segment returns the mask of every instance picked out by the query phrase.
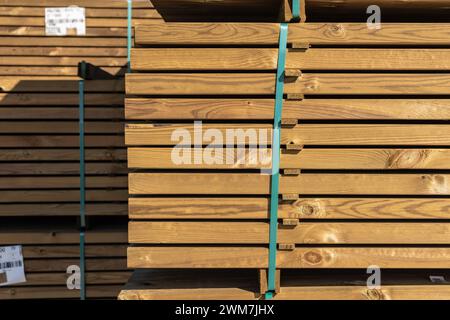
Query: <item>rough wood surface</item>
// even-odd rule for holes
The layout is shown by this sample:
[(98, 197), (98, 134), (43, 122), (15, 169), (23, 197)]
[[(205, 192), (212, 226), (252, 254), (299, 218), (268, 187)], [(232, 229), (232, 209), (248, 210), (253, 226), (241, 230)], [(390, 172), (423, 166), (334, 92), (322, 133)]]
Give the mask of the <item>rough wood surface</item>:
[[(447, 219), (450, 215), (450, 201), (446, 199), (431, 198), (427, 199), (415, 198), (301, 198), (292, 202), (280, 202), (278, 214), (279, 218), (322, 219)], [(129, 198), (129, 215), (131, 219), (212, 219), (216, 220), (227, 219), (269, 219), (269, 199), (264, 197), (254, 198), (204, 198), (200, 197), (192, 198), (181, 197), (171, 198), (151, 197), (153, 198)]]
[[(446, 149), (372, 149), (344, 148), (340, 149), (306, 148), (298, 152), (281, 151), (280, 168), (321, 169), (327, 169), (374, 170), (419, 169), (450, 169), (450, 150)], [(236, 148), (227, 156), (226, 152), (217, 155), (217, 161), (213, 163), (204, 163), (196, 164), (194, 160), (194, 153), (192, 152), (189, 163), (176, 163), (173, 159), (173, 148), (156, 148), (128, 148), (128, 164), (129, 168), (148, 169), (233, 169), (266, 168), (270, 167), (270, 160), (266, 163), (250, 161), (252, 152), (251, 148)], [(262, 152), (270, 157), (272, 149), (259, 149), (255, 152)]]
[[(321, 120), (365, 120), (369, 119), (376, 120), (439, 120), (450, 118), (450, 100), (446, 99), (305, 99), (300, 101), (284, 100), (283, 105), (283, 117), (296, 119)], [(197, 99), (169, 98), (126, 98), (125, 103), (125, 112), (127, 120), (163, 120), (167, 119), (188, 120), (221, 119), (228, 120), (241, 119), (258, 120), (272, 119), (274, 110), (274, 99), (222, 99), (218, 98), (214, 99), (203, 98)]]
[[(296, 226), (279, 226), (277, 239), (278, 243), (311, 244), (389, 244), (393, 245), (404, 244), (416, 245), (425, 244), (447, 244), (450, 231), (450, 224), (442, 223), (406, 223), (384, 222), (378, 223), (372, 222), (368, 223), (346, 222), (342, 223), (314, 222), (303, 222)], [(269, 242), (269, 224), (264, 222), (137, 222), (132, 221), (129, 225), (129, 242), (135, 244), (260, 244)]]
[[(286, 57), (286, 69), (291, 68), (305, 70), (450, 70), (450, 50), (446, 49), (343, 49), (332, 49), (312, 48), (305, 51), (288, 51)], [(274, 70), (277, 66), (278, 49), (265, 48), (154, 48), (137, 48), (132, 50), (131, 61), (131, 67), (136, 71), (183, 70)]]
[[(322, 145), (368, 145), (372, 146), (387, 145), (416, 145), (420, 146), (427, 145), (446, 146), (450, 145), (450, 127), (446, 124), (301, 124), (291, 128), (287, 128), (281, 131), (281, 144)], [(203, 124), (199, 127), (192, 124), (166, 124), (127, 124), (125, 130), (125, 143), (130, 146), (135, 145), (178, 145), (190, 145), (195, 135), (201, 136), (209, 129), (215, 129), (220, 131), (222, 137), (226, 137), (227, 129), (241, 130), (247, 140), (241, 140), (240, 145), (248, 143), (248, 138), (259, 133), (268, 138), (266, 142), (271, 143), (271, 126), (266, 124), (237, 124), (233, 123)], [(173, 138), (172, 134), (176, 129), (180, 132), (187, 132), (191, 138), (190, 143), (180, 138)], [(206, 145), (210, 145), (210, 141), (202, 141)], [(224, 141), (220, 143), (216, 142), (216, 146), (223, 145)]]
[[(450, 252), (449, 248), (415, 248), (411, 247), (405, 248), (392, 247), (384, 248), (363, 247), (353, 248), (338, 247), (334, 248), (297, 248), (293, 251), (281, 251), (277, 253), (277, 268), (365, 268), (375, 263), (382, 268), (448, 268), (448, 263)], [(268, 249), (261, 247), (172, 247), (169, 252), (166, 247), (128, 247), (128, 268), (241, 268), (268, 268)]]
[[(344, 42), (349, 45), (370, 44), (391, 44), (395, 45), (406, 44), (410, 45), (421, 44), (435, 45), (442, 44), (448, 44), (448, 24), (416, 23), (403, 23), (399, 24), (389, 23), (383, 23), (383, 29), (373, 30), (368, 29), (366, 23), (305, 23), (291, 25), (289, 29), (288, 42), (297, 42), (315, 44), (340, 44)], [(191, 45), (200, 44), (266, 44), (278, 44), (279, 24), (258, 24), (242, 23), (238, 24), (228, 23), (221, 24), (207, 23), (177, 23), (175, 24), (153, 25), (152, 26), (138, 25), (135, 32), (136, 44), (141, 45), (154, 45), (187, 44)]]
[[(285, 84), (284, 94), (307, 94), (314, 95), (318, 94), (341, 95), (351, 94), (366, 95), (400, 95), (415, 94), (428, 95), (449, 94), (450, 75), (445, 73), (441, 74), (417, 74), (413, 77), (409, 74), (392, 74), (378, 73), (374, 74), (332, 73), (305, 73), (296, 80)], [(126, 92), (131, 95), (255, 95), (269, 95), (275, 93), (275, 75), (266, 73), (203, 73), (187, 74), (173, 73), (169, 74), (161, 73), (154, 73), (150, 74), (126, 74)]]
[[(327, 174), (311, 174), (292, 176), (281, 176), (279, 194), (291, 194), (314, 195), (320, 194), (351, 195), (450, 195), (449, 181), (450, 177), (446, 174)], [(129, 173), (129, 194), (166, 194), (170, 195), (179, 194), (209, 194), (213, 195), (226, 194), (266, 195), (270, 193), (269, 186), (270, 175), (239, 173), (216, 174), (212, 173)]]

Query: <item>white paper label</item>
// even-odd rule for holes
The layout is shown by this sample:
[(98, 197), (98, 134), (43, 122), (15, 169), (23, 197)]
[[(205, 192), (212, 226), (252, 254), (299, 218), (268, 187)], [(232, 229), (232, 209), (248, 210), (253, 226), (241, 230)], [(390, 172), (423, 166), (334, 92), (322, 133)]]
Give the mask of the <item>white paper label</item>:
[(86, 34), (85, 8), (75, 7), (64, 7), (60, 8), (46, 8), (45, 13), (46, 35), (53, 36), (64, 36), (70, 34), (75, 34), (79, 36)]
[(429, 277), (431, 282), (434, 283), (447, 283), (447, 282), (444, 276), (438, 276), (430, 275)]
[(19, 283), (26, 282), (25, 274), (24, 269), (24, 265), (22, 251), (22, 246), (18, 245), (19, 246), (14, 246), (0, 247), (0, 286), (12, 285)]

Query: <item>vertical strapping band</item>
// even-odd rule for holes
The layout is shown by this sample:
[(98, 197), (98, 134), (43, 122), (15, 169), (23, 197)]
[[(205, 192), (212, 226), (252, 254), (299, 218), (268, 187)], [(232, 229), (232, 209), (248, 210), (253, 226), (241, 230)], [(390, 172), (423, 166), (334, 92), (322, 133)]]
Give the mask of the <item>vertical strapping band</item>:
[(130, 62), (131, 58), (132, 38), (132, 0), (128, 0), (127, 15), (127, 70), (129, 74), (131, 71), (131, 67)]
[(84, 253), (85, 239), (85, 200), (85, 139), (84, 134), (85, 128), (84, 121), (85, 89), (86, 67), (86, 62), (82, 61), (80, 64), (80, 75), (81, 79), (79, 81), (79, 149), (80, 183), (80, 254), (80, 299), (84, 301), (86, 297), (85, 280), (85, 257)]
[(302, 0), (292, 0), (292, 9), (293, 21), (297, 21), (296, 22), (301, 20), (301, 14), (300, 5), (301, 7), (300, 1)]
[(276, 287), (276, 263), (277, 241), (278, 217), (279, 180), (280, 158), (280, 138), (281, 120), (283, 101), (285, 69), (286, 53), (288, 30), (288, 24), (282, 23), (280, 27), (279, 45), (276, 84), (274, 118), (272, 144), (272, 164), (271, 187), (270, 210), (269, 248), (268, 279), (268, 289), (266, 295), (265, 294), (266, 299), (271, 299), (275, 293)]

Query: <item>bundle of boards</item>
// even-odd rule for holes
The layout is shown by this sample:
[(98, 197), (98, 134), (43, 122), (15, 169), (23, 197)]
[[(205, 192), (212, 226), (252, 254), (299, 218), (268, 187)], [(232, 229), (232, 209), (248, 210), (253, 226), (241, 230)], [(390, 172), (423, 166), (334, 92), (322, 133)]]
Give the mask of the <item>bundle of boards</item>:
[[(298, 23), (289, 25), (281, 132), (281, 160), (277, 264), (278, 269), (296, 269), (299, 274), (314, 269), (365, 269), (371, 265), (386, 269), (445, 269), (449, 267), (450, 253), (449, 195), (450, 191), (450, 126), (446, 120), (450, 118), (450, 73), (449, 24), (382, 23), (382, 29), (369, 29), (365, 23)], [(174, 148), (180, 135), (200, 136), (208, 130), (224, 137), (230, 128), (247, 132), (273, 128), (276, 75), (280, 24), (252, 23), (178, 23), (136, 27), (131, 60), (132, 73), (126, 75), (125, 140), (128, 149), (129, 183), (129, 231), (128, 266), (132, 268), (176, 269), (267, 269), (268, 262), (270, 174), (264, 173), (262, 164), (249, 162), (248, 136), (231, 153), (232, 157), (244, 148), (243, 157), (228, 164), (225, 152), (217, 162), (196, 161), (196, 151), (192, 150), (187, 161), (174, 161)], [(199, 278), (191, 277), (192, 281), (172, 282), (142, 290), (133, 286), (122, 292), (121, 298), (220, 298), (221, 294), (229, 298), (260, 298), (264, 285), (250, 295), (222, 286), (226, 280), (197, 296)], [(421, 285), (393, 287), (396, 292), (381, 292), (375, 297), (424, 298)], [(448, 285), (433, 285), (442, 298), (449, 298)], [(314, 298), (328, 298), (326, 291), (318, 291)], [(196, 143), (204, 146), (212, 143), (210, 137)], [(284, 294), (283, 299), (299, 296)], [(358, 298), (374, 297), (360, 294)]]
[[(0, 246), (23, 245), (24, 263), (27, 282), (11, 286), (0, 286), (0, 299), (80, 298), (80, 290), (69, 290), (66, 283), (71, 274), (65, 273), (70, 265), (80, 266), (78, 218), (80, 213), (79, 142), (79, 79), (76, 67), (83, 59), (98, 71), (94, 80), (85, 80), (85, 119), (87, 227), (86, 238), (87, 298), (115, 298), (130, 275), (125, 262), (127, 238), (127, 170), (123, 131), (124, 76), (127, 62), (127, 2), (116, 0), (30, 0), (20, 1), (0, 0), (0, 187), (1, 191), (0, 202)], [(85, 7), (86, 21), (86, 36), (45, 36), (45, 8), (73, 6)], [(162, 23), (161, 18), (149, 1), (134, 1), (134, 23)]]

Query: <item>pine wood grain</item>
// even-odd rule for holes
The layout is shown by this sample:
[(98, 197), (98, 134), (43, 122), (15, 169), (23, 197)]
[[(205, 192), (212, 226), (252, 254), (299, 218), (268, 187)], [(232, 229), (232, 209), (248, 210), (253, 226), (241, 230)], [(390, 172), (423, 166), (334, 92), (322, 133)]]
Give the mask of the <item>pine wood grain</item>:
[[(369, 74), (339, 73), (306, 73), (294, 81), (286, 81), (284, 94), (318, 94), (341, 95), (351, 94), (366, 95), (374, 94), (397, 95), (414, 94), (428, 95), (449, 94), (450, 78), (449, 74), (418, 74), (413, 77), (409, 74), (387, 74), (379, 73)], [(126, 93), (133, 95), (243, 95), (267, 95), (275, 93), (275, 75), (266, 73), (198, 73), (192, 74), (168, 73), (154, 73), (150, 74), (126, 74)]]
[[(450, 217), (450, 203), (449, 199), (433, 198), (424, 199), (418, 198), (306, 198), (301, 197), (293, 202), (280, 202), (278, 209), (278, 215), (280, 219), (286, 218), (305, 219), (446, 219)], [(239, 219), (269, 219), (269, 199), (265, 197), (239, 198), (198, 197), (192, 198), (183, 197), (169, 198), (154, 197), (150, 198), (129, 198), (129, 219)]]
[[(450, 195), (449, 182), (450, 177), (446, 174), (323, 174), (311, 174), (292, 176), (280, 176), (280, 194), (291, 194), (314, 195), (321, 194), (350, 195)], [(129, 173), (129, 194), (166, 194), (170, 195), (177, 194), (209, 194), (213, 195), (224, 194), (230, 194), (265, 195), (269, 194), (269, 175), (242, 173), (217, 174), (213, 173)]]
[[(371, 145), (375, 146), (386, 145), (402, 145), (417, 146), (430, 145), (450, 145), (450, 127), (445, 124), (301, 124), (291, 128), (287, 128), (281, 131), (281, 144), (322, 145)], [(199, 127), (192, 124), (127, 124), (125, 130), (125, 143), (130, 146), (137, 145), (176, 145), (180, 143), (189, 146), (194, 143), (194, 139), (196, 135), (200, 137), (209, 129), (215, 129), (219, 131), (225, 141), (215, 142), (217, 146), (225, 144), (227, 129), (242, 130), (242, 138), (247, 138), (253, 134), (261, 134), (267, 138), (267, 143), (271, 143), (271, 126), (266, 124), (232, 124), (218, 123), (216, 124), (203, 124)], [(174, 132), (179, 132), (191, 138), (190, 142), (178, 137), (171, 138)], [(210, 141), (200, 140), (205, 145), (210, 145)]]
[[(383, 29), (373, 30), (368, 29), (366, 23), (305, 23), (291, 25), (289, 29), (288, 42), (295, 42), (315, 44), (336, 44), (344, 42), (354, 45), (361, 44), (395, 44), (448, 44), (448, 28), (446, 24), (416, 23), (383, 23)], [(178, 23), (149, 26), (137, 26), (135, 33), (137, 45), (166, 44), (245, 44), (278, 44), (279, 24), (224, 23), (220, 24), (208, 23)]]
[[(375, 248), (371, 247), (353, 248), (338, 247), (332, 248), (317, 248), (297, 248), (293, 251), (278, 251), (277, 256), (277, 268), (366, 268), (374, 263), (383, 268), (447, 268), (450, 252), (448, 248)], [(169, 253), (166, 247), (128, 247), (128, 268), (135, 268), (259, 268), (267, 268), (268, 262), (268, 249), (261, 247), (172, 247)]]
[(281, 140), (283, 144), (292, 143), (319, 145), (377, 145), (448, 145), (450, 141), (448, 135), (450, 128), (444, 124), (437, 125), (429, 124), (324, 124), (304, 124), (296, 127), (290, 130), (284, 130), (281, 135)]
[[(412, 169), (450, 169), (450, 149), (364, 149), (352, 148), (332, 149), (306, 148), (298, 152), (290, 152), (283, 149), (280, 156), (280, 168), (319, 169), (328, 169), (377, 170)], [(253, 151), (248, 148), (235, 148), (233, 153), (228, 158), (226, 153), (217, 155), (217, 161), (213, 163), (203, 162), (197, 165), (194, 160), (194, 151), (191, 154), (189, 163), (177, 163), (173, 162), (172, 148), (128, 148), (128, 164), (129, 168), (148, 169), (237, 169), (260, 168), (269, 168), (271, 164), (271, 149), (260, 149)], [(268, 164), (260, 161), (250, 161), (252, 152), (263, 152), (268, 155)]]
[[(283, 117), (295, 119), (311, 119), (334, 120), (340, 119), (357, 120), (373, 119), (386, 120), (438, 120), (450, 118), (450, 100), (446, 99), (305, 99), (300, 101), (284, 100), (283, 105)], [(236, 99), (232, 98), (224, 99), (194, 98), (190, 99), (180, 98), (125, 98), (125, 109), (126, 119), (133, 120), (198, 119), (273, 119), (274, 99)]]
[[(442, 49), (360, 49), (356, 48), (346, 49), (332, 49), (312, 48), (305, 51), (288, 51), (286, 57), (286, 69), (291, 68), (305, 70), (450, 70), (450, 50)], [(131, 54), (131, 66), (133, 70), (142, 71), (175, 70), (273, 70), (277, 67), (278, 49), (268, 48), (156, 48), (134, 48)]]
[[(277, 243), (312, 244), (388, 244), (392, 245), (405, 244), (447, 244), (450, 231), (450, 224), (442, 223), (396, 223), (392, 222), (372, 223), (351, 223), (303, 222), (294, 227), (278, 226)], [(192, 222), (188, 221), (176, 222), (133, 222), (129, 222), (129, 242), (133, 244), (258, 244), (269, 242), (269, 224), (265, 222)]]

